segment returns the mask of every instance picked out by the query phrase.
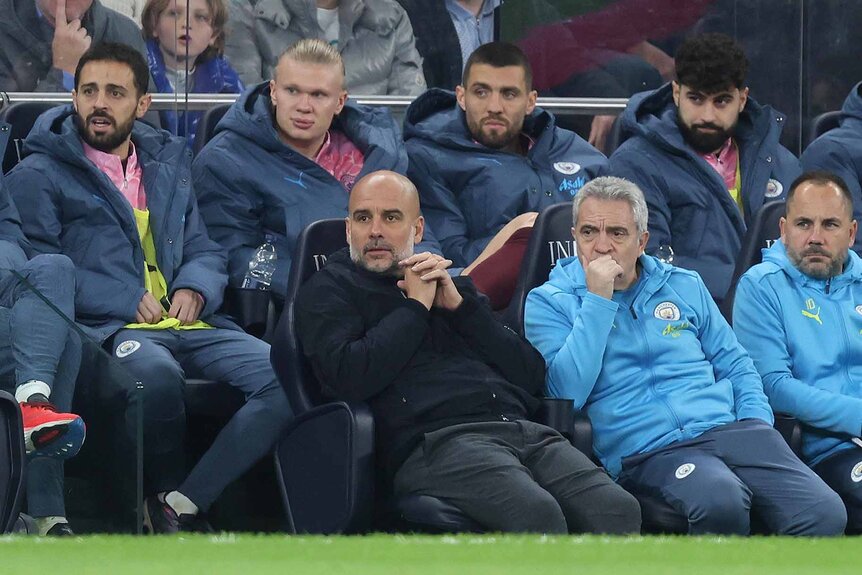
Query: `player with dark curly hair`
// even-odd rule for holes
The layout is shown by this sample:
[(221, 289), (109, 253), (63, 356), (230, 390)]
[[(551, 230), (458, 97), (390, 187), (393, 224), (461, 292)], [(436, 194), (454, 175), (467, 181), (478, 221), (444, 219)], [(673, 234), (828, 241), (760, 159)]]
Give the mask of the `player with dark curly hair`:
[(623, 131), (631, 136), (610, 158), (610, 173), (635, 182), (644, 192), (649, 208), (649, 253), (671, 257), (673, 264), (700, 272), (713, 298), (721, 302), (728, 289), (745, 230), (764, 203), (784, 198), (786, 188), (801, 171), (797, 158), (778, 143), (786, 119), (781, 114), (751, 99), (745, 81), (749, 63), (741, 47), (731, 38), (722, 34), (705, 34), (688, 39), (677, 51), (675, 63), (676, 80), (655, 91), (632, 96), (623, 117)]

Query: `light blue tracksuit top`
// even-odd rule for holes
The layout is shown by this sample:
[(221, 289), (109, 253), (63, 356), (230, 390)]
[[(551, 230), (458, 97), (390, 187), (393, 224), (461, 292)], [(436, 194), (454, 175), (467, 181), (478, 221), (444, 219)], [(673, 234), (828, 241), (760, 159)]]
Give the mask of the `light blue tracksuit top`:
[(694, 272), (666, 265), (651, 256), (640, 256), (640, 278), (630, 289), (614, 293), (613, 302), (587, 291), (583, 268), (576, 257), (559, 260), (547, 283), (533, 290), (527, 298), (525, 324), (526, 336), (543, 355), (547, 365), (547, 390), (551, 396), (573, 399), (577, 407), (584, 409), (592, 421), (594, 450), (612, 477), (620, 474), (622, 458), (660, 448), (675, 442), (694, 438), (712, 428), (738, 420), (756, 418), (772, 424), (773, 417), (759, 377), (751, 361), (719, 311), (700, 277)]
[(850, 438), (859, 436), (862, 429), (862, 296), (862, 260), (851, 250), (843, 273), (828, 280), (818, 280), (803, 274), (788, 259), (784, 245), (779, 241), (763, 251), (763, 262), (750, 269), (740, 280), (734, 302), (734, 327), (740, 342), (750, 353), (763, 379), (764, 388), (774, 411), (788, 413), (807, 425), (803, 429), (803, 459), (812, 466), (836, 452), (851, 447)]

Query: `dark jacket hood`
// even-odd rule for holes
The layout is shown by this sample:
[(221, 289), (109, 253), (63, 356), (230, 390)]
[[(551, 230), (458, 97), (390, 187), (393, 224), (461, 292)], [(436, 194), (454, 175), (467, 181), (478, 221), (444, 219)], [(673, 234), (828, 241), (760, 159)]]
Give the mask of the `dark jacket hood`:
[[(365, 156), (366, 162), (371, 163), (375, 162), (374, 152), (385, 153), (397, 158), (402, 170), (406, 170), (406, 153), (403, 149), (398, 128), (387, 108), (360, 105), (348, 99), (342, 111), (333, 119), (332, 127), (343, 131)], [(215, 130), (215, 134), (224, 131), (230, 131), (254, 142), (259, 146), (270, 152), (283, 151), (287, 146), (280, 139), (274, 123), (273, 112), (270, 97), (270, 87), (268, 81), (253, 86), (244, 92), (225, 114)]]
[(841, 122), (843, 126), (845, 120), (850, 119), (862, 121), (862, 81), (854, 86), (844, 101), (841, 111)]
[[(488, 151), (485, 146), (475, 141), (468, 130), (465, 114), (458, 104), (454, 92), (436, 88), (428, 91), (416, 98), (407, 110), (404, 125), (404, 136), (405, 140), (415, 137), (427, 139), (447, 148)], [(555, 121), (552, 114), (536, 106), (531, 115), (525, 117), (523, 131), (536, 141), (545, 132), (554, 133)]]
[[(24, 143), (24, 154), (41, 153), (66, 163), (87, 169), (92, 165), (84, 154), (82, 143), (76, 120), (77, 115), (71, 105), (53, 107), (39, 117)], [(137, 153), (142, 156), (142, 162), (148, 159), (167, 162), (171, 161), (179, 154), (184, 153), (186, 144), (184, 140), (173, 136), (167, 131), (156, 129), (141, 121), (135, 121), (132, 133), (132, 139)]]
[[(622, 129), (625, 136), (639, 135), (649, 140), (662, 149), (672, 153), (679, 153), (688, 148), (677, 125), (677, 109), (673, 99), (672, 85), (669, 83), (653, 91), (642, 92), (632, 96), (622, 116)], [(759, 134), (768, 134), (764, 140), (777, 142), (784, 124), (784, 116), (768, 106), (761, 105), (750, 95), (740, 117), (734, 138), (744, 141)]]

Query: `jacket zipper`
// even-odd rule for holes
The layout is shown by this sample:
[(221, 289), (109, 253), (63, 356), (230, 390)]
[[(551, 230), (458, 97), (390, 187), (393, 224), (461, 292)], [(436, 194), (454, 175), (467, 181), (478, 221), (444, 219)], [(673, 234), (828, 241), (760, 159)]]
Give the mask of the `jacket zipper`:
[[(656, 378), (653, 366), (651, 362), (650, 367), (650, 390), (652, 394), (665, 408), (672, 422), (677, 430), (684, 431), (684, 429), (676, 414), (667, 401), (656, 390)], [(646, 349), (648, 358), (652, 358), (653, 356), (646, 333), (645, 328), (640, 321), (634, 321), (638, 328)], [(639, 320), (632, 303), (629, 309), (634, 320)]]
[[(842, 312), (840, 304), (830, 298), (826, 300), (836, 309), (841, 325), (841, 331), (844, 343), (844, 357), (848, 358), (851, 352), (850, 343), (847, 332), (847, 327), (844, 316)], [(849, 372), (849, 363), (846, 359), (843, 362), (843, 370), (846, 382), (850, 384), (849, 390), (852, 388), (853, 382)], [(828, 294), (830, 278), (827, 282), (826, 287), (826, 292)]]
[[(159, 238), (161, 243), (165, 241), (165, 229), (167, 228), (169, 216), (172, 212), (171, 208), (176, 193), (177, 185), (177, 181), (179, 180), (181, 169), (176, 169), (174, 174), (169, 196), (165, 205), (164, 220), (161, 222)], [(173, 256), (165, 256), (163, 253), (162, 258), (167, 257), (166, 261), (173, 262)], [(158, 258), (161, 250), (156, 249), (156, 254), (157, 264), (158, 266)], [(182, 208), (182, 214), (181, 219), (185, 214), (185, 204)], [(176, 274), (172, 272), (172, 278), (173, 280)], [(167, 286), (168, 291), (170, 292), (170, 286)], [(190, 188), (189, 193), (194, 193)], [(179, 153), (185, 153), (184, 150)]]

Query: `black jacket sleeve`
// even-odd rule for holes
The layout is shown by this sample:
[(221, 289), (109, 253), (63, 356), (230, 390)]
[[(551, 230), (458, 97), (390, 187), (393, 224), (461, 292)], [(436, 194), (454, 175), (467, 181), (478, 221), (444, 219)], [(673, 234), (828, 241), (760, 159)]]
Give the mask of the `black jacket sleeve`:
[(453, 312), (449, 313), (451, 325), (483, 360), (497, 371), (508, 381), (523, 388), (532, 395), (538, 395), (542, 391), (545, 381), (545, 363), (541, 354), (525, 339), (503, 324), (494, 316), (486, 302), (481, 298), (468, 277), (454, 278), (456, 286), (463, 298), (463, 303)]
[(357, 400), (364, 401), (378, 394), (393, 382), (421, 345), (428, 329), (428, 310), (418, 301), (406, 298), (374, 326), (366, 330), (359, 309), (345, 289), (323, 274), (319, 273), (301, 289), (296, 304), (297, 328), (304, 353), (309, 358), (325, 392), (340, 399), (351, 401)]

